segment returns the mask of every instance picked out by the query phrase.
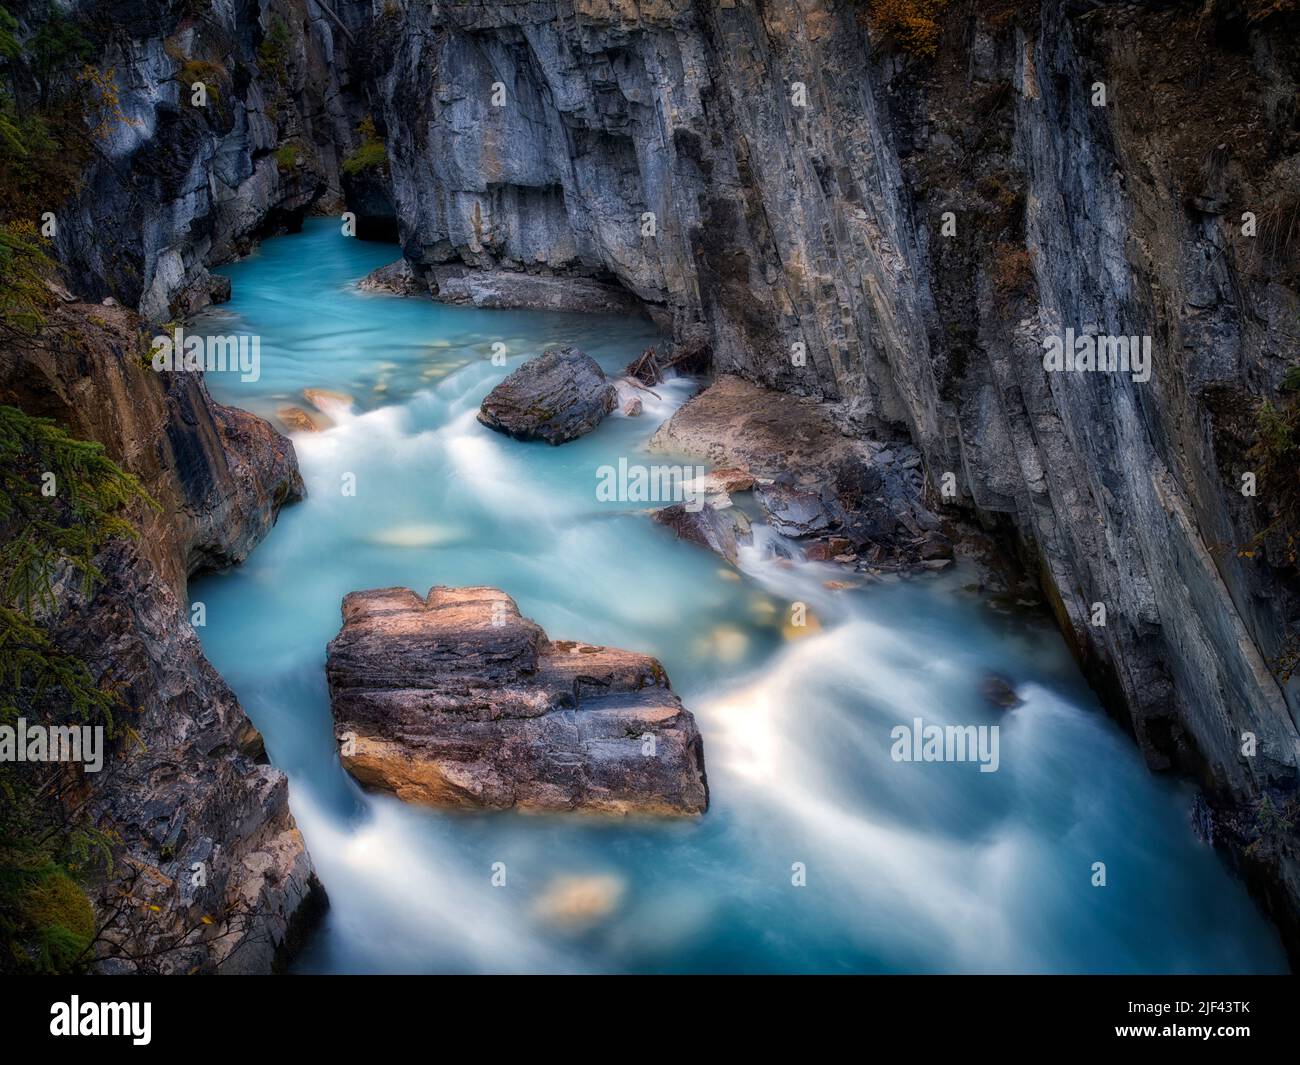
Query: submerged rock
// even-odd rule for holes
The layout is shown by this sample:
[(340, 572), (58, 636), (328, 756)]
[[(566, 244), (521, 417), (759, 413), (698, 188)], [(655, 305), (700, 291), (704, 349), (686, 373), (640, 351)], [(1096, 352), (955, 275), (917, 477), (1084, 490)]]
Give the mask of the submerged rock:
[(352, 396), (342, 392), (323, 388), (311, 387), (302, 389), (302, 394), (305, 400), (319, 411), (327, 414), (333, 412), (346, 412), (352, 409), (355, 402)]
[(1012, 683), (1002, 675), (990, 672), (984, 678), (981, 684), (981, 693), (987, 703), (999, 709), (1012, 709), (1023, 704), (1023, 700), (1018, 694)]
[(566, 876), (555, 878), (535, 904), (532, 910), (539, 919), (561, 931), (573, 933), (584, 931), (608, 917), (615, 911), (625, 892), (626, 886), (622, 879), (612, 874), (582, 876)]
[(548, 349), (544, 354), (526, 362), (495, 387), (483, 401), (478, 416), (481, 423), (494, 430), (522, 440), (542, 440), (555, 446), (590, 432), (616, 407), (617, 392), (595, 360), (575, 347), (566, 345)]
[(309, 413), (302, 408), (294, 405), (285, 405), (277, 408), (277, 416), (286, 429), (292, 432), (317, 432), (319, 428)]
[(681, 816), (701, 814), (709, 805), (702, 742), (693, 717), (672, 691), (660, 662), (644, 654), (568, 641), (552, 641), (503, 591), (486, 587), (433, 588), (425, 599), (405, 587), (352, 593), (343, 599), (343, 629), (329, 645), (326, 667), (342, 764), (362, 785), (391, 792), (402, 800), (434, 806)]

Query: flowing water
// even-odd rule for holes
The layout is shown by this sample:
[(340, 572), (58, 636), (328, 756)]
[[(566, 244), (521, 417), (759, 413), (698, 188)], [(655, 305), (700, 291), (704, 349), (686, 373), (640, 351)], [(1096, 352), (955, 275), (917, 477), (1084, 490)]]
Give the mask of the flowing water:
[[(271, 760), (289, 774), (293, 809), (332, 905), (297, 966), (304, 972), (716, 971), (1253, 971), (1285, 968), (1278, 941), (1240, 886), (1190, 830), (1188, 789), (1147, 773), (1132, 745), (1103, 714), (1047, 621), (1000, 615), (967, 591), (963, 573), (831, 591), (824, 582), (846, 576), (835, 565), (780, 562), (764, 529), (737, 571), (705, 550), (675, 541), (634, 505), (596, 501), (597, 466), (641, 460), (651, 432), (697, 385), (683, 378), (656, 390), (638, 419), (614, 415), (587, 437), (559, 448), (517, 442), (483, 429), (473, 418), (481, 397), (507, 372), (554, 341), (576, 343), (612, 371), (660, 337), (640, 319), (476, 310), (356, 292), (354, 280), (394, 257), (395, 249), (343, 238), (334, 222), (316, 221), (229, 268), (235, 298), (192, 330), (262, 336), (261, 380), (209, 374), (214, 397), (271, 417), (308, 387), (332, 390), (330, 429), (293, 435), (308, 491), (241, 568), (192, 582), (191, 597), (206, 604), (203, 645), (265, 737)], [(704, 736), (712, 809), (692, 824), (426, 810), (362, 791), (339, 768), (323, 666), (346, 592), (399, 584), (424, 592), (434, 584), (501, 586), (551, 635), (645, 651), (660, 657)], [(892, 760), (890, 730), (919, 716), (927, 722), (1000, 725), (1000, 768)], [(1005, 715), (988, 707), (978, 693), (989, 670), (1013, 680), (1025, 703)], [(812, 623), (787, 631), (791, 603), (807, 603)], [(1093, 863), (1105, 862), (1106, 886), (1093, 886)], [(496, 342), (506, 344), (506, 367), (490, 360)]]

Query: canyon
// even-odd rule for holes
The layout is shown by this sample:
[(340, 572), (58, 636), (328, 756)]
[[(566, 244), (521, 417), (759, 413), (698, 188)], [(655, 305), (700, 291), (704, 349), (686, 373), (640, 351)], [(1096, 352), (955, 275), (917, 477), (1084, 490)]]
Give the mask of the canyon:
[[(210, 270), (313, 214), (355, 215), (359, 234), (396, 238), (414, 286), (439, 298), (488, 306), (546, 298), (569, 281), (607, 309), (615, 292), (639, 306), (681, 346), (707, 346), (712, 372), (756, 390), (813, 404), (843, 447), (916, 451), (928, 509), (1001, 539), (1040, 586), (1079, 663), (1153, 768), (1187, 774), (1205, 793), (1203, 828), (1250, 884), (1296, 957), (1300, 947), (1300, 845), (1293, 822), (1261, 816), (1265, 809), (1295, 810), (1300, 789), (1300, 702), (1287, 670), (1300, 603), (1286, 520), (1238, 487), (1255, 466), (1253, 412), (1279, 390), (1300, 355), (1296, 242), (1246, 220), (1284, 219), (1300, 200), (1300, 136), (1295, 119), (1300, 50), (1291, 13), (1256, 19), (1243, 3), (980, 2), (946, 9), (934, 56), (912, 56), (873, 33), (860, 4), (837, 0), (531, 0), (516, 2), (217, 1), (196, 15), (160, 3), (80, 2), (71, 11), (115, 23), (94, 62), (114, 73), (122, 119), (105, 133), (75, 198), (60, 207), (55, 249), (78, 316), (100, 337), (99, 357), (40, 370), (6, 352), (4, 402), (58, 417), (146, 472), (189, 524), (177, 531), (146, 515), (141, 545), (115, 563), (123, 638), (146, 631), (178, 644), (184, 681), (219, 710), (195, 726), (243, 736), (238, 707), (177, 619), (187, 574), (241, 561), (297, 490), (291, 447), (263, 421), (211, 402), (197, 376), (128, 372), (128, 309), (157, 324), (182, 317), (225, 295)], [(240, 753), (220, 765), (266, 797), (242, 839), (295, 886), (274, 891), (272, 945), (253, 966), (267, 968), (312, 880), (273, 770)], [(1044, 373), (1043, 340), (1069, 331), (1153, 338), (1149, 381), (1118, 373)], [(190, 107), (182, 77), (201, 70), (219, 86), (211, 107)], [(382, 162), (358, 167), (371, 138), (383, 143)]]

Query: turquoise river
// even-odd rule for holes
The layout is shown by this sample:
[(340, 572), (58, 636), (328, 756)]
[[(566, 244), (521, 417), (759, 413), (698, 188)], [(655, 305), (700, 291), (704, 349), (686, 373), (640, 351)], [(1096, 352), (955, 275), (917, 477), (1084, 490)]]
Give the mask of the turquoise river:
[[(681, 378), (647, 396), (641, 417), (612, 416), (587, 437), (558, 448), (512, 441), (476, 423), (477, 404), (502, 376), (555, 341), (576, 344), (613, 372), (660, 337), (648, 320), (470, 309), (356, 291), (355, 281), (396, 256), (396, 248), (344, 238), (336, 222), (316, 220), (229, 268), (234, 300), (204, 315), (191, 330), (261, 336), (261, 379), (209, 373), (213, 397), (269, 417), (319, 388), (330, 427), (292, 436), (308, 489), (242, 567), (192, 581), (191, 598), (206, 605), (203, 646), (265, 736), (270, 759), (289, 775), (293, 809), (332, 905), (296, 966), (302, 972), (1209, 972), (1285, 970), (1278, 940), (1242, 887), (1191, 830), (1189, 788), (1147, 773), (1132, 743), (1102, 711), (1047, 619), (1001, 614), (973, 593), (964, 572), (831, 591), (836, 565), (781, 561), (779, 539), (762, 529), (738, 569), (654, 525), (641, 506), (597, 501), (598, 466), (641, 461), (653, 430), (700, 385)], [(712, 809), (693, 824), (433, 811), (362, 791), (339, 767), (323, 665), (346, 592), (397, 584), (425, 591), (434, 584), (500, 586), (551, 635), (651, 652), (661, 660), (703, 733)], [(913, 720), (1000, 725), (1000, 768), (892, 761), (890, 729)], [(1003, 715), (982, 702), (980, 684), (990, 670), (1012, 679), (1025, 704)], [(805, 602), (819, 626), (797, 640), (782, 632), (792, 602)], [(1106, 886), (1093, 886), (1093, 863), (1105, 862)], [(505, 366), (490, 357), (504, 343)]]

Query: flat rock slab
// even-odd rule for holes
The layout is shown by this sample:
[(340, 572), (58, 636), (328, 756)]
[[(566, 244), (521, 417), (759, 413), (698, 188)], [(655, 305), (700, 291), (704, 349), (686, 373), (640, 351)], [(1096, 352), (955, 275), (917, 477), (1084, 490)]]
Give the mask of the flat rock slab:
[(515, 271), (471, 269), (452, 266), (439, 266), (432, 269), (433, 295), (437, 301), (489, 309), (530, 309), (574, 313), (642, 313), (642, 304), (632, 293), (621, 287), (582, 277), (533, 275)]
[(577, 348), (566, 345), (550, 348), (542, 355), (527, 361), (496, 386), (483, 401), (477, 418), (480, 422), (490, 428), (522, 440), (542, 440), (555, 446), (591, 432), (617, 405), (617, 391), (596, 361)]
[(840, 433), (815, 401), (768, 389), (731, 375), (722, 375), (680, 408), (658, 429), (649, 446), (652, 451), (702, 456), (718, 466), (740, 467), (760, 477), (772, 477), (789, 470), (824, 469), (839, 461), (858, 459), (861, 445)]
[(691, 817), (709, 806), (702, 742), (693, 717), (672, 691), (661, 663), (648, 655), (571, 641), (552, 641), (499, 589), (434, 587), (425, 599), (405, 587), (351, 593), (343, 599), (343, 629), (328, 647), (326, 670), (342, 765), (364, 786), (390, 792), (405, 801), (436, 806)]
[[(730, 469), (724, 472), (742, 485), (747, 477), (772, 529), (788, 537), (845, 537), (856, 550), (872, 544), (909, 563), (915, 561), (914, 541), (924, 532), (938, 528), (939, 519), (923, 504), (919, 454), (909, 445), (850, 438), (840, 431), (825, 408), (815, 401), (770, 390), (730, 375), (722, 375), (682, 406), (660, 427), (648, 445), (651, 451), (702, 457)], [(660, 519), (670, 524), (678, 516), (669, 514)]]

